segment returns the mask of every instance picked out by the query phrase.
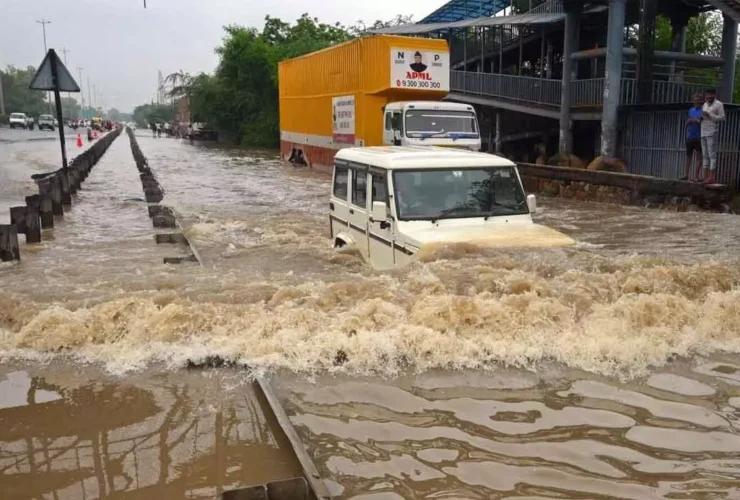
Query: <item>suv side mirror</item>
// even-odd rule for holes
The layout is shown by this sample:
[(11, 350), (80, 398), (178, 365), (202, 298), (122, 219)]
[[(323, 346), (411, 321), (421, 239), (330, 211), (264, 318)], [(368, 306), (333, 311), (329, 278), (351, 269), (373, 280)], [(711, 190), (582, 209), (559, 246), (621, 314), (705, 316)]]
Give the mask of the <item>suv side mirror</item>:
[(526, 199), (529, 212), (532, 214), (536, 213), (537, 207), (537, 203), (536, 198), (534, 194), (529, 194)]
[(372, 204), (372, 208), (371, 215), (374, 222), (384, 222), (388, 219), (388, 215), (387, 206), (385, 202), (375, 201)]

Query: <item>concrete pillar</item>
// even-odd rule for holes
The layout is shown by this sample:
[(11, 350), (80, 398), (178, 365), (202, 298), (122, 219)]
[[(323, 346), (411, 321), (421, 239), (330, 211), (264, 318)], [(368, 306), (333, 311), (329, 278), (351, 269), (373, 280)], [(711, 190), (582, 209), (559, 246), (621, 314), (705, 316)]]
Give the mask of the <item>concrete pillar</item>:
[(566, 3), (566, 13), (564, 37), (563, 64), (561, 90), (561, 106), (559, 140), (559, 147), (560, 153), (572, 153), (571, 116), (571, 104), (570, 91), (572, 76), (572, 70), (573, 66), (572, 55), (575, 49), (577, 39), (577, 35), (576, 31), (578, 19), (578, 8)]
[(503, 54), (504, 32), (504, 28), (502, 24), (499, 31), (500, 35), (499, 46), (499, 74), (503, 74)]
[[(671, 47), (671, 51), (681, 53), (686, 53), (687, 28), (688, 18), (687, 16), (678, 16), (671, 19), (672, 32)], [(676, 71), (676, 62), (672, 61), (670, 65), (671, 67), (670, 72), (674, 80), (681, 81), (683, 76), (682, 71)]]
[(500, 155), (502, 152), (502, 142), (501, 119), (501, 112), (496, 110), (495, 115), (495, 148), (496, 154)]
[(617, 150), (617, 134), (618, 108), (620, 103), (623, 50), (623, 41), (625, 21), (625, 8), (626, 0), (609, 0), (609, 15), (607, 37), (607, 49), (604, 88), (601, 147), (601, 155), (607, 159), (616, 158)]
[(650, 103), (652, 100), (652, 90), (654, 55), (654, 44), (657, 13), (657, 0), (640, 0), (640, 8), (639, 37), (637, 49), (636, 77), (637, 97), (637, 103), (642, 104)]
[(481, 72), (485, 72), (485, 27), (480, 27), (479, 31), (480, 35), (479, 37), (480, 45), (480, 64)]
[(546, 32), (543, 27), (541, 34), (541, 38), (540, 61), (540, 77), (542, 80), (545, 76), (545, 70), (546, 66), (545, 62), (546, 52)]
[(718, 97), (723, 103), (732, 103), (733, 97), (735, 73), (736, 69), (736, 59), (738, 28), (738, 24), (727, 15), (723, 15), (724, 24), (723, 29), (721, 55), (725, 62), (722, 76), (722, 80)]
[(467, 71), (467, 62), (468, 58), (467, 56), (468, 34), (468, 28), (466, 27), (463, 31), (463, 38), (464, 36), (463, 43), (463, 71)]

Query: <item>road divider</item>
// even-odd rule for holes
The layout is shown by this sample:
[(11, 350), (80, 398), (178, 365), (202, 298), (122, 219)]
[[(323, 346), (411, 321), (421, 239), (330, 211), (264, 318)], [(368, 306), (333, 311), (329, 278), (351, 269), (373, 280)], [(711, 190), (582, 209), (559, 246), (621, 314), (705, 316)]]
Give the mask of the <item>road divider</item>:
[[(18, 237), (20, 233), (25, 235), (27, 244), (39, 243), (42, 239), (41, 229), (52, 229), (54, 225), (54, 217), (61, 217), (72, 208), (73, 198), (92, 169), (102, 157), (112, 143), (120, 134), (123, 129), (118, 129), (103, 136), (89, 148), (77, 156), (69, 163), (66, 176), (62, 169), (42, 174), (35, 174), (31, 176), (38, 186), (39, 194), (25, 196), (26, 206), (10, 207), (10, 224), (0, 226), (0, 261), (20, 260)], [(8, 229), (12, 226), (13, 230)]]
[[(181, 229), (182, 227), (178, 216), (172, 208), (161, 204), (164, 198), (165, 192), (156, 175), (150, 167), (147, 160), (139, 145), (134, 132), (130, 127), (126, 129), (130, 140), (132, 153), (139, 173), (145, 200), (148, 204), (148, 213), (154, 228), (161, 229)], [(162, 260), (166, 264), (178, 264), (186, 262), (196, 262), (202, 266), (200, 257), (196, 249), (182, 232), (175, 233), (163, 233), (155, 234), (155, 240), (157, 244), (179, 244), (188, 247), (190, 252), (186, 257), (166, 257)]]

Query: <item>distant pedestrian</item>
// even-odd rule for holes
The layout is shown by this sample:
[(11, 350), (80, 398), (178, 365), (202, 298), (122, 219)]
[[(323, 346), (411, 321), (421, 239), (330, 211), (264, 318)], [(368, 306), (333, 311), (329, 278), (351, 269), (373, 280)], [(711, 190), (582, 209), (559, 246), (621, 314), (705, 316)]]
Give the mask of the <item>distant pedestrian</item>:
[(154, 122), (150, 122), (150, 127), (152, 131), (153, 135), (153, 138), (156, 138), (156, 125)]
[[(693, 107), (689, 109), (686, 124), (686, 155), (684, 177), (680, 180), (689, 181), (701, 180), (702, 161), (701, 126), (702, 119), (704, 98), (702, 94), (696, 93), (693, 99)], [(696, 162), (696, 177), (692, 176), (692, 162)]]
[(705, 92), (705, 102), (702, 109), (701, 136), (701, 142), (703, 158), (703, 184), (713, 184), (717, 181), (715, 177), (717, 164), (718, 135), (719, 123), (725, 120), (725, 113), (723, 104), (716, 97), (716, 90), (710, 89)]

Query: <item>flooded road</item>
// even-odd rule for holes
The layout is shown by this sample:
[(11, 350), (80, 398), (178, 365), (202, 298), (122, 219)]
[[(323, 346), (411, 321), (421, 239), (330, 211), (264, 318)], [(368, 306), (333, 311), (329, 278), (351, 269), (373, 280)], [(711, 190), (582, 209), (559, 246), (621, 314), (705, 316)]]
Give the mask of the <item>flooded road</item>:
[[(217, 408), (237, 414), (250, 389), (247, 382), (221, 383), (226, 379), (242, 380), (250, 370), (270, 374), (304, 442), (337, 495), (346, 498), (737, 498), (740, 493), (740, 464), (736, 463), (740, 388), (740, 269), (736, 250), (740, 244), (740, 219), (729, 215), (667, 212), (558, 200), (541, 200), (538, 221), (566, 232), (579, 242), (575, 249), (500, 252), (459, 245), (439, 249), (408, 268), (383, 273), (370, 270), (356, 254), (334, 252), (328, 238), (328, 177), (281, 164), (272, 152), (231, 150), (139, 135), (139, 143), (166, 192), (164, 203), (176, 209), (205, 264), (162, 265), (162, 259), (185, 249), (155, 244), (137, 173), (125, 134), (118, 138), (88, 178), (76, 204), (40, 246), (22, 247), (22, 264), (0, 265), (0, 356), (5, 364), (1, 384), (38, 379), (37, 388), (59, 394), (68, 372), (82, 388), (104, 386), (125, 395), (126, 388), (148, 392), (156, 407), (115, 428), (132, 429), (177, 407), (157, 394), (196, 391), (191, 385), (216, 383), (225, 402)], [(129, 482), (133, 469), (111, 468), (103, 491), (92, 466), (46, 462), (44, 491), (19, 490), (19, 497), (79, 498), (54, 475), (65, 474), (90, 498), (109, 496), (115, 491), (140, 492), (136, 498), (159, 498), (157, 491)], [(28, 425), (25, 436), (11, 435), (0, 442), (0, 456), (9, 463), (0, 477), (0, 488), (33, 471), (9, 466), (48, 440), (75, 439), (80, 432), (61, 423)], [(67, 398), (58, 399), (0, 409), (0, 421), (33, 420), (34, 410)], [(200, 363), (217, 355), (238, 366), (199, 373), (182, 370), (190, 362)], [(225, 481), (205, 480), (184, 486), (188, 495), (210, 494)], [(188, 399), (188, 419), (208, 421), (200, 402), (198, 393)], [(243, 452), (266, 442), (254, 432), (235, 445)], [(92, 396), (75, 403), (109, 419)], [(209, 453), (190, 449), (180, 463), (194, 463)], [(235, 480), (249, 485), (268, 476), (235, 474)], [(153, 454), (143, 460), (156, 470), (164, 457)], [(188, 477), (184, 464), (164, 485)], [(280, 473), (285, 478), (295, 473), (286, 461)], [(227, 459), (227, 469), (242, 462), (238, 455)], [(0, 405), (17, 395), (0, 391)], [(103, 456), (87, 446), (90, 459)]]

